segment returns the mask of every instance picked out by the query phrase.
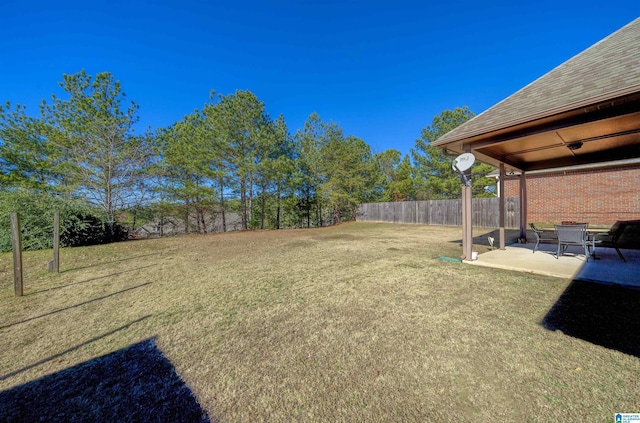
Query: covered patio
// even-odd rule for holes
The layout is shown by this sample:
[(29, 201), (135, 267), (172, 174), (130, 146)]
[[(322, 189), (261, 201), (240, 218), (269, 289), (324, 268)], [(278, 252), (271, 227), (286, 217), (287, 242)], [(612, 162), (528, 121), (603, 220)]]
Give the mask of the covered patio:
[[(499, 193), (504, 193), (504, 180), (507, 173), (519, 173), (520, 221), (520, 238), (527, 238), (527, 172), (544, 169), (555, 169), (599, 163), (612, 163), (640, 157), (640, 17), (492, 107), (446, 134), (432, 144), (452, 154), (472, 153), (477, 160), (496, 166), (500, 171)], [(477, 261), (471, 261), (473, 245), (472, 226), (471, 189), (463, 184), (463, 248), (462, 259), (473, 264), (509, 268), (583, 280), (595, 280), (616, 283), (634, 283), (640, 269), (640, 255), (637, 250), (630, 250), (626, 264), (618, 258), (614, 249), (599, 249), (600, 260), (586, 260), (584, 255), (567, 255), (557, 259), (549, 253), (549, 248), (556, 249), (555, 245), (546, 245), (543, 250), (533, 254), (533, 244), (506, 245), (504, 222), (504, 200), (501, 196), (499, 239), (499, 250), (480, 255)], [(611, 202), (623, 199), (611, 197)], [(620, 269), (620, 273), (614, 273), (611, 269)]]
[(624, 254), (627, 261), (623, 262), (613, 248), (596, 248), (597, 259), (590, 258), (586, 260), (579, 247), (570, 247), (566, 253), (558, 258), (555, 257), (556, 249), (556, 244), (540, 244), (538, 252), (532, 253), (535, 243), (506, 245), (505, 250), (495, 250), (484, 252), (478, 255), (478, 259), (467, 263), (474, 265), (520, 271), (572, 280), (591, 281), (640, 288), (640, 250), (624, 250)]

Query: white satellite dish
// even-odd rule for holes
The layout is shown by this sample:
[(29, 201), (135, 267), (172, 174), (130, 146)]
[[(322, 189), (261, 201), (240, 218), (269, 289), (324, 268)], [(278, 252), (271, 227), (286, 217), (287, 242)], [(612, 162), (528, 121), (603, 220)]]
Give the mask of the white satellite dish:
[(460, 173), (464, 173), (466, 171), (471, 168), (475, 161), (475, 156), (471, 153), (463, 153), (455, 158), (452, 165), (453, 170)]

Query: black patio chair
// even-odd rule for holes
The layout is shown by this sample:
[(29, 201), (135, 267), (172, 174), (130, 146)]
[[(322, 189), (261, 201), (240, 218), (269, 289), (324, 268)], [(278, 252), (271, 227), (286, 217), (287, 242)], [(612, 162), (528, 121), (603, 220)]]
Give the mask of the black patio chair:
[(609, 232), (605, 234), (598, 234), (598, 245), (602, 247), (615, 248), (618, 255), (624, 262), (627, 262), (620, 249), (640, 249), (640, 220), (631, 220), (629, 221), (620, 221), (616, 222)]
[(587, 224), (562, 225), (554, 225), (556, 234), (558, 239), (558, 248), (556, 258), (563, 254), (569, 246), (574, 245), (583, 247), (586, 259), (588, 260), (589, 256), (588, 238), (587, 229)]

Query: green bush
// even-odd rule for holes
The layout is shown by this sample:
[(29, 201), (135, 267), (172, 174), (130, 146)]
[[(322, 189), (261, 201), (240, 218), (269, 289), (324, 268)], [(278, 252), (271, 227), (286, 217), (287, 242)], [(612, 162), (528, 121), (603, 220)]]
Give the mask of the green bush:
[(115, 224), (113, 235), (108, 230), (107, 225), (94, 215), (77, 213), (74, 220), (63, 231), (61, 228), (61, 244), (64, 246), (84, 246), (123, 241), (128, 239), (128, 231), (119, 224)]
[(54, 211), (60, 211), (60, 241), (62, 246), (73, 246), (90, 245), (126, 239), (126, 231), (119, 226), (116, 227), (115, 236), (111, 236), (102, 221), (97, 217), (97, 213), (85, 203), (77, 200), (44, 193), (37, 193), (18, 189), (19, 190), (0, 191), (0, 251), (10, 251), (12, 247), (10, 213), (15, 212), (19, 213), (22, 238), (22, 246), (24, 250), (35, 250), (53, 248), (53, 221)]

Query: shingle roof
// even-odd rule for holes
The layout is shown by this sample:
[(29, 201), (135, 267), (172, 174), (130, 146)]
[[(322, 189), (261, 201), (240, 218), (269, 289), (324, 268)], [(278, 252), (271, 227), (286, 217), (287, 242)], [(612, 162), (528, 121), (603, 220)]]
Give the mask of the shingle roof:
[(640, 92), (640, 17), (633, 21), (589, 48), (575, 56), (484, 112), (439, 138), (433, 145), (441, 145), (490, 132), (559, 113), (636, 92)]

